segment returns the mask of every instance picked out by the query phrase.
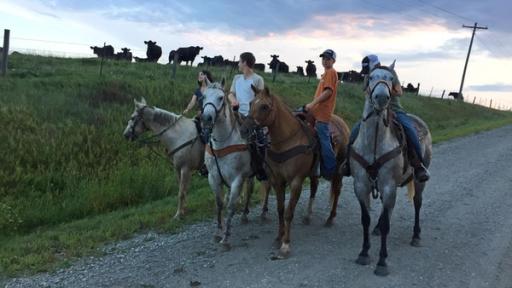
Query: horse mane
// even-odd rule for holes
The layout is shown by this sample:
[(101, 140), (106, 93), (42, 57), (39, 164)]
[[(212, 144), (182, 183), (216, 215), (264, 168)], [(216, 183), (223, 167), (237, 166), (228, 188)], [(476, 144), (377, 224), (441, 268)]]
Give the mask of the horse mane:
[(179, 115), (173, 113), (156, 107), (152, 107), (154, 112), (153, 115), (153, 121), (154, 121), (160, 125), (165, 126), (174, 124), (177, 120), (179, 116)]

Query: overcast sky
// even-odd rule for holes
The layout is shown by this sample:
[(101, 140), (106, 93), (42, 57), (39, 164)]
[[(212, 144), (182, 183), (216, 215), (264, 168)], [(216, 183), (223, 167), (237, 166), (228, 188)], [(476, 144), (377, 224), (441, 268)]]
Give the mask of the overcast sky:
[(232, 58), (247, 50), (256, 54), (257, 62), (268, 63), (272, 54), (280, 54), (279, 59), (288, 63), (293, 72), (298, 65), (305, 66), (304, 60), (313, 59), (321, 71), (318, 55), (326, 48), (336, 50), (338, 57), (335, 67), (338, 71), (359, 70), (362, 57), (369, 53), (378, 54), (385, 65), (397, 59), (396, 69), (403, 83), (421, 83), (423, 93), (440, 96), (442, 90), (458, 91), (472, 29), (463, 29), (461, 24), (472, 25), (476, 22), (490, 29), (477, 31), (465, 83), (465, 96), (470, 101), (477, 96), (477, 101), (489, 103), (490, 99), (503, 106), (512, 107), (512, 74), (508, 71), (512, 65), (512, 1), (499, 0), (477, 1), (398, 0), (290, 1), (233, 1), (229, 0), (213, 1), (192, 0), (180, 1), (124, 1), (104, 0), (76, 1), (0, 0), (0, 29), (11, 29), (11, 50), (30, 51), (70, 56), (92, 56), (89, 45), (102, 45), (105, 41), (118, 51), (123, 47), (130, 47), (136, 56), (145, 56), (144, 40), (155, 40), (163, 49), (162, 63), (167, 62), (169, 50), (192, 45), (204, 46), (200, 56), (221, 55)]

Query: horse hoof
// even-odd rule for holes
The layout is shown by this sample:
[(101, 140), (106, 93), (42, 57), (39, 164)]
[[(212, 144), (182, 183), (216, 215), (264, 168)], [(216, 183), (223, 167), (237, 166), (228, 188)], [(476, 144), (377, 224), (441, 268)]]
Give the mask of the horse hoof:
[(225, 242), (221, 241), (220, 244), (221, 242), (221, 246), (224, 252), (229, 251), (230, 251), (232, 247), (230, 243), (229, 242)]
[(303, 222), (304, 225), (310, 225), (311, 223), (311, 218), (309, 217), (304, 217), (302, 222)]
[(215, 235), (213, 238), (213, 239), (215, 243), (219, 243), (222, 239), (222, 237), (218, 235)]
[(248, 224), (249, 222), (247, 215), (243, 214), (241, 217), (241, 224)]
[(330, 218), (325, 222), (324, 227), (325, 227), (329, 228), (333, 226), (334, 224), (333, 219)]
[(287, 259), (289, 257), (290, 253), (290, 249), (289, 244), (285, 244), (283, 243), (279, 251), (279, 257), (282, 259)]
[(410, 243), (411, 246), (416, 247), (421, 247), (421, 243), (420, 238), (413, 238)]
[(370, 257), (368, 256), (359, 256), (355, 262), (360, 265), (361, 265), (365, 266), (370, 264)]
[(381, 230), (377, 228), (373, 230), (372, 233), (373, 236), (380, 236), (381, 235), (380, 231)]
[(385, 266), (377, 265), (375, 271), (374, 269), (374, 274), (378, 276), (385, 276), (389, 275), (389, 271), (387, 266)]

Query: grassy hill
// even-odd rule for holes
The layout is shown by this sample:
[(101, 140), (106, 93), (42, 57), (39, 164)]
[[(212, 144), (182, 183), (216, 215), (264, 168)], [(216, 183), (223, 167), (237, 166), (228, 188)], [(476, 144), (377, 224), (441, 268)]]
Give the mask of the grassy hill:
[[(197, 68), (179, 67), (175, 81), (170, 79), (170, 66), (142, 63), (105, 62), (100, 76), (100, 61), (96, 59), (68, 59), (21, 55), (14, 55), (10, 58), (9, 77), (0, 79), (0, 187), (0, 275), (14, 275), (25, 272), (44, 271), (67, 263), (76, 257), (98, 253), (97, 247), (107, 242), (127, 238), (137, 232), (151, 229), (159, 231), (174, 231), (191, 222), (213, 218), (214, 199), (205, 178), (194, 176), (189, 194), (187, 219), (182, 221), (170, 221), (176, 206), (178, 188), (169, 163), (123, 138), (122, 133), (133, 110), (133, 98), (145, 97), (149, 104), (178, 113), (183, 110), (196, 86)], [(435, 142), (512, 123), (512, 113), (497, 111), (474, 105), (446, 100), (406, 95), (402, 101), (407, 110), (422, 117), (430, 126)], [(297, 107), (311, 101), (318, 80), (308, 81), (293, 75), (279, 75), (276, 83), (271, 83), (271, 75), (264, 74), (265, 82), (275, 94), (282, 96), (291, 107)], [(364, 103), (360, 85), (342, 84), (338, 93), (336, 113), (352, 124), (358, 119)], [(227, 76), (229, 85), (232, 77), (229, 70), (213, 69), (214, 77)]]

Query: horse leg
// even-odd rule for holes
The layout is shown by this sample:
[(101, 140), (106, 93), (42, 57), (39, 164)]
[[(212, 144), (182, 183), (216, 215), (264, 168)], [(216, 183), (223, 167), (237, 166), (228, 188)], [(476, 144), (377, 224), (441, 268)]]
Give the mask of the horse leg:
[(302, 188), (302, 185), (304, 178), (299, 177), (294, 179), (290, 185), (291, 194), (290, 199), (285, 215), (285, 231), (282, 244), (279, 253), (281, 257), (285, 258), (289, 256), (290, 252), (290, 244), (291, 226), (294, 215), (295, 208), (300, 196)]
[(229, 194), (228, 210), (228, 214), (226, 220), (224, 235), (220, 243), (224, 246), (224, 248), (230, 250), (231, 246), (229, 242), (229, 237), (231, 233), (231, 223), (234, 216), (236, 212), (238, 198), (243, 187), (244, 180), (241, 176), (231, 184), (231, 188)]
[(211, 185), (212, 189), (213, 190), (214, 190), (216, 202), (217, 216), (217, 230), (214, 236), (215, 243), (216, 242), (220, 242), (222, 238), (223, 226), (222, 212), (224, 203), (222, 195), (222, 189), (223, 187), (221, 183), (216, 183), (215, 185)]
[(284, 221), (285, 199), (285, 192), (286, 184), (285, 182), (277, 184), (273, 185), (273, 186), (275, 190), (277, 203), (278, 221), (279, 221), (278, 228), (278, 234), (274, 242), (275, 246), (279, 249), (281, 246), (284, 235)]
[(178, 204), (177, 210), (175, 215), (174, 215), (173, 219), (177, 220), (181, 219), (184, 214), (184, 205), (185, 199), (183, 187), (184, 186), (182, 180), (183, 169), (181, 169), (177, 168), (175, 172), (176, 173), (176, 177), (178, 181), (179, 185)]
[(243, 213), (241, 217), (241, 223), (243, 224), (247, 224), (248, 222), (248, 218), (249, 208), (252, 192), (253, 194), (254, 186), (254, 179), (255, 178), (251, 177), (246, 180), (247, 181), (246, 186), (246, 194), (245, 205)]
[(410, 244), (413, 246), (418, 247), (421, 245), (420, 242), (420, 235), (421, 231), (420, 224), (420, 212), (422, 204), (422, 193), (425, 186), (425, 183), (419, 183), (415, 181), (415, 195), (413, 199), (414, 203), (415, 211), (415, 220), (413, 232), (413, 236)]
[(396, 186), (391, 188), (383, 189), (383, 209), (380, 217), (379, 218), (379, 227), (381, 234), (381, 246), (379, 254), (379, 260), (376, 267), (374, 273), (379, 276), (388, 276), (389, 272), (386, 261), (387, 256), (388, 258), (387, 247), (387, 237), (389, 233), (390, 227), (390, 220), (391, 214), (395, 204), (396, 198)]
[(312, 212), (314, 202), (318, 188), (318, 184), (319, 182), (318, 177), (314, 176), (310, 176), (310, 196), (308, 204), (307, 213), (305, 217), (303, 219), (303, 224), (308, 225), (310, 224), (313, 211)]
[(363, 242), (362, 249), (358, 256), (356, 263), (362, 265), (368, 265), (370, 262), (370, 258), (368, 254), (371, 245), (370, 244), (369, 232), (370, 222), (371, 221), (369, 211), (370, 193), (360, 189), (361, 190), (357, 190), (356, 194), (358, 197), (359, 202), (361, 211), (361, 223), (363, 227)]
[(270, 186), (270, 182), (268, 181), (264, 181), (262, 182), (261, 183), (260, 190), (260, 194), (262, 197), (262, 211), (260, 216), (262, 223), (264, 223), (268, 221), (267, 215), (268, 213), (268, 201), (271, 187)]
[(331, 227), (333, 224), (334, 219), (336, 216), (336, 212), (342, 185), (342, 177), (343, 176), (338, 173), (334, 175), (334, 176), (331, 183), (331, 210), (330, 215), (325, 224), (326, 227)]

